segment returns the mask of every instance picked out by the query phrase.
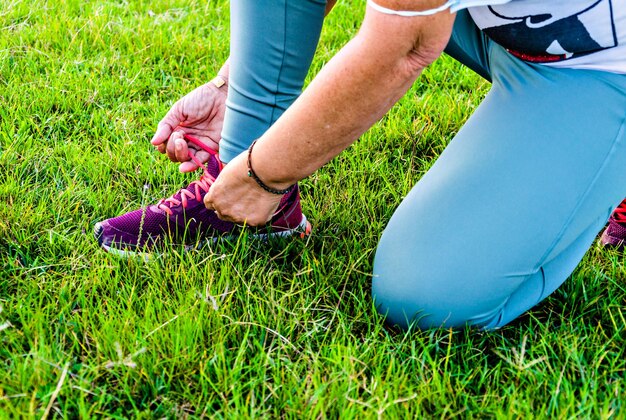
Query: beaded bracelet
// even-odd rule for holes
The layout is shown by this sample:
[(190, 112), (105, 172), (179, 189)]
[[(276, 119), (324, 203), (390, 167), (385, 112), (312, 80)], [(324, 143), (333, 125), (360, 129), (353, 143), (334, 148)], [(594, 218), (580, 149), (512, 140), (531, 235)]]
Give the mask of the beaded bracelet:
[(256, 139), (250, 146), (248, 150), (247, 161), (248, 172), (247, 173), (248, 176), (253, 178), (261, 188), (270, 193), (278, 195), (283, 195), (290, 192), (295, 186), (295, 184), (285, 189), (281, 190), (270, 187), (265, 184), (257, 175), (252, 168), (251, 160), (251, 156), (253, 148), (257, 141)]

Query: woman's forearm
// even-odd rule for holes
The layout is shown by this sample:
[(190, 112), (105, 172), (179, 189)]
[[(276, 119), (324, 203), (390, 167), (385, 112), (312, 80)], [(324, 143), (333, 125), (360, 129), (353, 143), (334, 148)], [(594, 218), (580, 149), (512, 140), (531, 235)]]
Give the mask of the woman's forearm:
[(254, 149), (254, 169), (265, 182), (277, 188), (283, 188), (311, 174), (347, 147), (386, 113), (408, 89), (424, 68), (440, 54), (448, 40), (454, 17), (447, 12), (428, 17), (407, 18), (383, 15), (369, 9), (362, 27), (358, 35), (338, 53), (318, 75), (302, 95), (260, 139)]

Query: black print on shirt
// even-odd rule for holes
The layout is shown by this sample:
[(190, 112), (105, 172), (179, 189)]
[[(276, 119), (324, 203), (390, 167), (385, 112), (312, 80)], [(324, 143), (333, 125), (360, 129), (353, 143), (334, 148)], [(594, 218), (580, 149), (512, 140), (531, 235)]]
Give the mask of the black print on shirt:
[[(605, 49), (614, 47), (618, 44), (614, 19), (612, 0), (599, 0), (577, 1), (570, 0), (569, 4), (546, 1), (529, 4), (527, 1), (513, 1), (500, 6), (489, 6), (490, 12), (497, 18), (501, 19), (502, 25), (484, 28), (484, 32), (493, 40), (506, 48), (514, 54), (531, 61), (542, 62), (558, 61), (587, 55)], [(573, 13), (572, 7), (578, 8)]]

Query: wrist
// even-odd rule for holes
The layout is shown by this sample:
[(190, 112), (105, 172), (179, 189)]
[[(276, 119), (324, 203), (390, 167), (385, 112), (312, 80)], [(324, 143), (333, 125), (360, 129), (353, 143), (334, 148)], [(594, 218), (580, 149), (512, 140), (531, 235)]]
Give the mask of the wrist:
[(256, 182), (258, 186), (267, 192), (278, 195), (283, 195), (288, 193), (293, 190), (297, 182), (288, 182), (274, 181), (271, 177), (259, 176), (258, 171), (258, 166), (253, 166), (252, 157), (252, 153), (257, 140), (255, 140), (248, 149), (246, 158), (247, 162), (247, 176)]

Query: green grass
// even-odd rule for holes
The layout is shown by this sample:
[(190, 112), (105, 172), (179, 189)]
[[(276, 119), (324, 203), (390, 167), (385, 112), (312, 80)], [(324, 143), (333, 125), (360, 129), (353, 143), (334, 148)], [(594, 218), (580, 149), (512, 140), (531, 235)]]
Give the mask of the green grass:
[[(567, 283), (540, 305), (500, 331), (398, 331), (386, 328), (373, 306), (369, 289), (373, 255), (379, 236), (397, 205), (433, 162), (486, 93), (488, 85), (446, 57), (429, 68), (398, 106), (343, 155), (303, 183), (303, 205), (316, 230), (311, 238), (266, 245), (241, 240), (194, 253), (174, 251), (151, 262), (117, 259), (99, 250), (90, 232), (94, 221), (119, 214), (168, 195), (191, 179), (153, 150), (148, 141), (159, 119), (177, 98), (212, 77), (228, 54), (228, 5), (224, 0), (53, 1), (0, 0), (0, 327), (0, 417), (229, 417), (345, 418), (410, 417), (493, 417), (626, 418), (626, 269), (623, 255), (593, 247)], [(358, 28), (364, 2), (343, 0), (329, 17), (313, 70), (314, 74)]]

